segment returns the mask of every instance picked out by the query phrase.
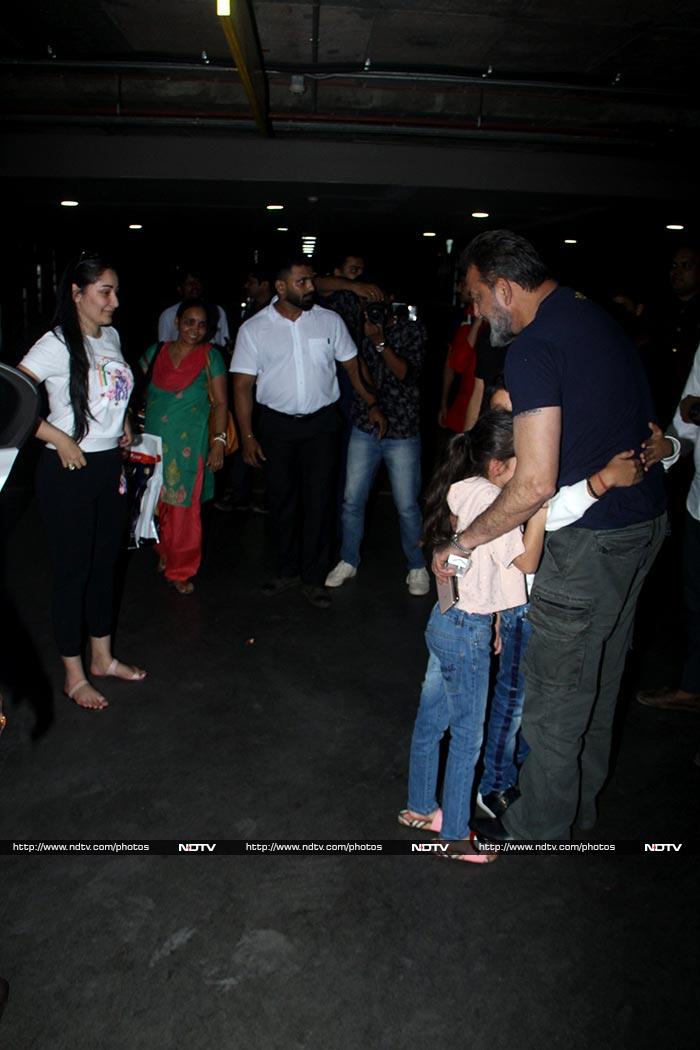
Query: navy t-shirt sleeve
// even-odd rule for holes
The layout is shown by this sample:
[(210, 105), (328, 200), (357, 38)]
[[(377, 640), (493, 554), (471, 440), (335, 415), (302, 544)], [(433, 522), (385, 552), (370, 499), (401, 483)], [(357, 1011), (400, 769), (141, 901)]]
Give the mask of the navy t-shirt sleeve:
[(525, 336), (518, 339), (506, 356), (505, 375), (506, 385), (512, 400), (514, 415), (537, 408), (562, 406), (561, 378), (553, 349), (546, 341)]

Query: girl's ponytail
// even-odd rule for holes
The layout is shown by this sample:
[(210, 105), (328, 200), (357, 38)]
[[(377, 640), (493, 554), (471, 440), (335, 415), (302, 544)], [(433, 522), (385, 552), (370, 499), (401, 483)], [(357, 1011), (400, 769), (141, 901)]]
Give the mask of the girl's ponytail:
[(437, 548), (447, 543), (453, 531), (450, 521), (450, 512), (447, 502), (447, 497), (450, 487), (456, 482), (472, 475), (471, 431), (454, 435), (449, 443), (443, 459), (434, 474), (426, 494), (422, 545), (427, 548)]
[(447, 495), (452, 484), (470, 477), (488, 477), (488, 465), (491, 459), (506, 461), (514, 456), (511, 413), (503, 410), (492, 410), (479, 417), (471, 431), (453, 436), (448, 446), (444, 459), (436, 471), (426, 494), (423, 535), (422, 544), (428, 548), (439, 548), (447, 545), (454, 530), (451, 521), (451, 514), (447, 501)]

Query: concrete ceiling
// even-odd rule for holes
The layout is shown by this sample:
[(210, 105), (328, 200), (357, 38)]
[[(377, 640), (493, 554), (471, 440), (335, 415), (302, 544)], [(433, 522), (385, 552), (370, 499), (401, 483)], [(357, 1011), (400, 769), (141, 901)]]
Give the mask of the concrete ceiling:
[(329, 217), (352, 223), (353, 209), (374, 221), (399, 216), (454, 232), (457, 214), (486, 205), (513, 226), (530, 227), (620, 208), (625, 200), (664, 211), (673, 203), (688, 215), (696, 207), (696, 179), (687, 158), (696, 148), (700, 116), (695, 67), (700, 49), (700, 9), (695, 1), (677, 0), (663, 6), (644, 0), (494, 0), (487, 6), (475, 0), (256, 2), (249, 5), (257, 32), (269, 137), (262, 138), (212, 0), (45, 0), (32, 5), (4, 7), (0, 16), (0, 175), (38, 209), (79, 180), (83, 198), (153, 211), (192, 207), (257, 209), (284, 183), (300, 224), (310, 213), (308, 196), (319, 196)]
[[(683, 141), (698, 129), (700, 106), (695, 74), (700, 36), (700, 9), (694, 0), (678, 0), (664, 4), (641, 0), (492, 0), (488, 6), (474, 0), (366, 0), (357, 4), (322, 0), (304, 3), (252, 2), (268, 86), (271, 123), (276, 134), (302, 129), (328, 135), (361, 131), (362, 135), (524, 143), (638, 150)], [(250, 111), (212, 0), (59, 0), (6, 8), (0, 18), (0, 76), (4, 119), (144, 123), (202, 121), (223, 127), (253, 127)], [(300, 95), (290, 92), (292, 75), (303, 77)]]

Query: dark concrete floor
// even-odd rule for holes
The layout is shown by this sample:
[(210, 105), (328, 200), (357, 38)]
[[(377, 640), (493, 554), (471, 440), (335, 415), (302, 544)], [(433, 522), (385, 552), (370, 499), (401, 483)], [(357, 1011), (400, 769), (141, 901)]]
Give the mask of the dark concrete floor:
[[(697, 858), (684, 855), (506, 857), (487, 867), (441, 862), (429, 856), (239, 857), (13, 856), (2, 858), (0, 971), (11, 983), (11, 997), (0, 1027), (1, 1050), (159, 1050), (165, 1048), (276, 1050), (432, 1049), (455, 1042), (475, 1050), (617, 1048), (696, 1046), (695, 973), (683, 954), (696, 942)], [(404, 837), (394, 820), (404, 802), (408, 744), (426, 656), (421, 634), (433, 599), (409, 597), (390, 500), (378, 498), (361, 573), (335, 594), (331, 611), (313, 610), (296, 592), (264, 600), (257, 587), (265, 577), (265, 519), (254, 515), (211, 515), (206, 559), (193, 597), (178, 596), (156, 575), (152, 551), (138, 551), (127, 562), (116, 652), (149, 668), (144, 684), (111, 684), (107, 712), (83, 712), (63, 697), (48, 619), (49, 574), (43, 537), (31, 503), (23, 510), (7, 544), (7, 590), (13, 619), (3, 678), (25, 667), (33, 702), (11, 691), (6, 704), (10, 725), (0, 743), (0, 838), (199, 839), (279, 838), (378, 839)], [(626, 682), (617, 766), (603, 798), (596, 838), (680, 842), (697, 832), (698, 769), (690, 760), (700, 744), (700, 718), (645, 709), (629, 699), (639, 679), (653, 686), (670, 673), (678, 651), (664, 644), (675, 635), (656, 600), (646, 602), (642, 649)]]

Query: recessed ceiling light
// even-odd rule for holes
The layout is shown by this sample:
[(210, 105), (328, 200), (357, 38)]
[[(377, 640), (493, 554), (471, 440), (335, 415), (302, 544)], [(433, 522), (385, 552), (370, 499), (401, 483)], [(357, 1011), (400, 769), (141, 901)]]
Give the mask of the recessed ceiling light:
[(489, 217), (489, 212), (484, 212), (476, 211), (471, 213), (471, 217), (477, 219), (484, 219)]
[(667, 224), (666, 229), (676, 231), (681, 231), (684, 229), (684, 225), (680, 224)]
[(266, 206), (266, 209), (270, 211), (283, 210), (284, 206), (280, 204), (275, 204), (271, 203)]
[(436, 237), (436, 233), (433, 231), (424, 231), (422, 235), (429, 238)]
[(564, 240), (564, 244), (574, 245), (577, 244), (577, 240), (572, 238), (568, 238)]
[(230, 16), (231, 12), (231, 7), (230, 0), (217, 0), (216, 7), (218, 17), (226, 17)]
[(79, 202), (75, 200), (63, 200), (59, 203), (64, 207), (77, 207), (79, 204)]
[(278, 227), (276, 228), (278, 232), (288, 232), (289, 227)]
[(143, 228), (142, 224), (139, 224), (135, 223), (133, 224), (129, 224), (129, 229), (134, 230), (139, 230), (143, 229)]

